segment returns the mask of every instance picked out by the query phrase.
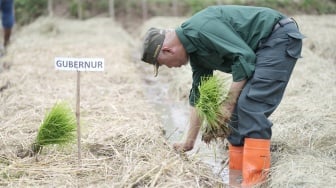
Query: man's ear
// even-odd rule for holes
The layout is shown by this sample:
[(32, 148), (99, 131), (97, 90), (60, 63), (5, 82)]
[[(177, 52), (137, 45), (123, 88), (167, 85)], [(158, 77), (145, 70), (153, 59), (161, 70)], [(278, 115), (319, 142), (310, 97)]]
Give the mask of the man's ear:
[(162, 50), (163, 53), (173, 53), (173, 52), (172, 48), (165, 46), (163, 46), (161, 50)]

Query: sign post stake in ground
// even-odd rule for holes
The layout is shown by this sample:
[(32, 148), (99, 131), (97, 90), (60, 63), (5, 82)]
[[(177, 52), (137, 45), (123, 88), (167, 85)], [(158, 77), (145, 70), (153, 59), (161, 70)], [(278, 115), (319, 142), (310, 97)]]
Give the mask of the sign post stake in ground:
[(81, 167), (81, 137), (80, 118), (80, 71), (77, 71), (77, 87), (76, 104), (76, 111), (77, 127), (77, 134), (78, 152), (78, 163)]
[(58, 70), (73, 71), (77, 71), (77, 81), (76, 108), (77, 130), (78, 158), (78, 162), (81, 167), (81, 144), (80, 113), (80, 72), (83, 71), (104, 71), (104, 59), (102, 58), (83, 58), (61, 57), (56, 57), (54, 62), (55, 64), (55, 69)]

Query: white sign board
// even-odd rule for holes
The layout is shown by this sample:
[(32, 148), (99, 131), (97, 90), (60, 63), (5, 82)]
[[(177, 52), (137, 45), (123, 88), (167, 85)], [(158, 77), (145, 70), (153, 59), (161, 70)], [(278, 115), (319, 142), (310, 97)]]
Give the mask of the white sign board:
[(76, 71), (104, 71), (104, 58), (80, 58), (62, 57), (56, 57), (55, 60), (55, 69), (57, 70)]

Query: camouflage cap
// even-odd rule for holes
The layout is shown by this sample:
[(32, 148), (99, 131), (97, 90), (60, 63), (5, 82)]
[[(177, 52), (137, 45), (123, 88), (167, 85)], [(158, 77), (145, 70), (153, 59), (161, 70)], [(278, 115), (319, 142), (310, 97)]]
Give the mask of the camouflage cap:
[(147, 32), (144, 39), (143, 47), (143, 51), (141, 60), (147, 63), (154, 65), (154, 76), (156, 77), (158, 74), (159, 63), (157, 62), (157, 58), (162, 47), (165, 37), (165, 30), (161, 29), (154, 28), (150, 28)]

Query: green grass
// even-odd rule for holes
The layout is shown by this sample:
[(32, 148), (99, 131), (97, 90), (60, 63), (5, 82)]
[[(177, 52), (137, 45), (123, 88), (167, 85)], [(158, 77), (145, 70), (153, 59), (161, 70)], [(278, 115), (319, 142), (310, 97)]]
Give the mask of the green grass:
[(228, 126), (225, 122), (221, 122), (223, 116), (226, 116), (227, 114), (221, 110), (221, 105), (227, 98), (228, 91), (225, 80), (223, 80), (216, 76), (210, 77), (205, 77), (201, 79), (201, 83), (199, 89), (200, 96), (196, 104), (196, 109), (199, 115), (204, 121), (201, 127), (202, 136), (202, 140), (208, 143), (212, 140), (216, 139), (216, 138), (220, 137), (224, 138), (228, 136), (229, 132)]
[(68, 104), (64, 102), (60, 102), (55, 104), (51, 110), (47, 113), (40, 127), (37, 135), (36, 142), (33, 144), (32, 149), (35, 154), (39, 152), (43, 146), (54, 144), (61, 145), (65, 145), (74, 142), (76, 138), (76, 119), (75, 115), (72, 111)]

